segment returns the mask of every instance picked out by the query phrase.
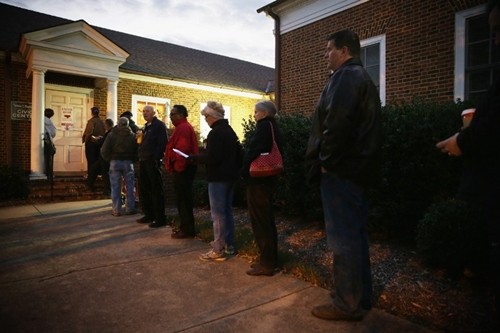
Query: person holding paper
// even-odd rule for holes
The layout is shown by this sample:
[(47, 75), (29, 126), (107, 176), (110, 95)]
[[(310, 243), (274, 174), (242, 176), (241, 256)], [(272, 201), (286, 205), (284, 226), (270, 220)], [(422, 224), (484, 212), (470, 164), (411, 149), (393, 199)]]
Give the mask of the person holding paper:
[(173, 183), (176, 196), (176, 203), (180, 221), (179, 228), (170, 235), (173, 239), (191, 238), (195, 236), (195, 227), (193, 211), (193, 193), (192, 188), (195, 175), (197, 168), (195, 164), (188, 162), (189, 155), (197, 155), (199, 151), (197, 138), (194, 130), (191, 124), (187, 121), (188, 111), (184, 105), (174, 105), (170, 113), (170, 118), (175, 128), (166, 148), (164, 162), (166, 171), (173, 175)]

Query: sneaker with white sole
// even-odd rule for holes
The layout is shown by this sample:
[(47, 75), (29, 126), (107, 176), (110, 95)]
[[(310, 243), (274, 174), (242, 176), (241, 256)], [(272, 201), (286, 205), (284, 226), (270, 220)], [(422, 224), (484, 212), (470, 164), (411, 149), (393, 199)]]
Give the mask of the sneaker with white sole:
[(225, 261), (227, 258), (225, 252), (218, 253), (213, 250), (211, 250), (208, 252), (200, 255), (199, 259), (203, 261), (219, 261), (217, 262)]

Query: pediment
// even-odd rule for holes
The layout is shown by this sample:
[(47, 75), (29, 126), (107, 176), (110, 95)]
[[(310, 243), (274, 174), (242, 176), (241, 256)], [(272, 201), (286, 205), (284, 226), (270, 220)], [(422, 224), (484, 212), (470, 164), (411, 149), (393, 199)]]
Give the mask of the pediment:
[(34, 68), (43, 71), (53, 71), (106, 79), (117, 80), (119, 75), (119, 66), (125, 62), (129, 54), (124, 50), (82, 20), (74, 22), (23, 34), (19, 49), (22, 56), (28, 64), (27, 78)]
[(23, 34), (20, 48), (23, 54), (23, 44), (28, 44), (42, 46), (45, 48), (53, 48), (61, 50), (67, 49), (73, 52), (87, 52), (111, 56), (123, 57), (126, 58), (129, 54), (90, 26), (83, 19), (75, 22), (45, 29)]

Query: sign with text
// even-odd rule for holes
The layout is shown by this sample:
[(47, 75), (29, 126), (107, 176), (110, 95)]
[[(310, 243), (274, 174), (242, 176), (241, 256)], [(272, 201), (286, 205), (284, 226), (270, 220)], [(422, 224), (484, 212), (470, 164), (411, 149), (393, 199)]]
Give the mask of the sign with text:
[(61, 122), (61, 126), (66, 130), (70, 130), (72, 127), (73, 129), (73, 121), (72, 117), (73, 109), (71, 106), (61, 106), (61, 115), (62, 113)]
[(32, 107), (31, 103), (15, 101), (11, 102), (11, 120), (31, 120), (32, 108)]

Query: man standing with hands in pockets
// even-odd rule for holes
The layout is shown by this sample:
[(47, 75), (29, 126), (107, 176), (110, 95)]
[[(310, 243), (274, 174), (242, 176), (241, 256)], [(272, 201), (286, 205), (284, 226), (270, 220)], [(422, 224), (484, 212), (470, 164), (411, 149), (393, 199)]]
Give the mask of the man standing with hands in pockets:
[(306, 154), (307, 176), (310, 184), (320, 184), (328, 247), (333, 251), (333, 273), (334, 279), (331, 303), (313, 308), (312, 314), (318, 318), (330, 320), (356, 321), (363, 319), (364, 311), (371, 308), (372, 286), (368, 238), (366, 227), (368, 216), (368, 206), (365, 189), (379, 180), (381, 140), (381, 104), (377, 90), (366, 70), (362, 66), (360, 59), (360, 42), (357, 34), (349, 30), (342, 30), (328, 36), (325, 57), (327, 66), (332, 73), (319, 99), (313, 119)]

